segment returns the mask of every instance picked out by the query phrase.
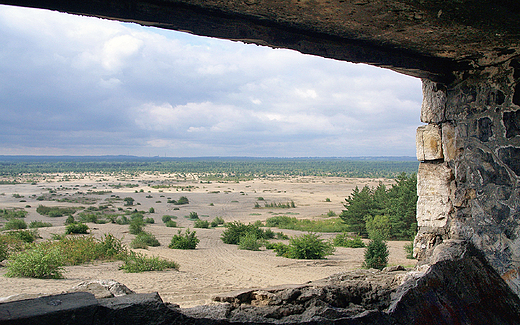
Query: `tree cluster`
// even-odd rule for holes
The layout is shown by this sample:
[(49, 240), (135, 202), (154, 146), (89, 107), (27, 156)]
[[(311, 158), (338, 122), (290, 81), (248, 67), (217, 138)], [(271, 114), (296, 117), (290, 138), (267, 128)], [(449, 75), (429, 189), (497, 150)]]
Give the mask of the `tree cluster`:
[(389, 188), (381, 183), (375, 188), (371, 188), (367, 185), (360, 190), (357, 186), (350, 196), (346, 199), (345, 208), (340, 215), (340, 218), (349, 226), (349, 230), (356, 233), (361, 236), (373, 238), (375, 236), (381, 236), (383, 240), (390, 239), (408, 240), (415, 235), (417, 226), (416, 222), (417, 178), (416, 174), (409, 175), (405, 173), (401, 173), (396, 179), (396, 184)]

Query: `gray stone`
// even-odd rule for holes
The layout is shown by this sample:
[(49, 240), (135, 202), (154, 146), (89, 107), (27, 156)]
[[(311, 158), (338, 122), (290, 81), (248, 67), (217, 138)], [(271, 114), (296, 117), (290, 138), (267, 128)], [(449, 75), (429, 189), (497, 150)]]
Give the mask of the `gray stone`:
[(460, 148), (457, 146), (456, 137), (456, 133), (455, 128), (452, 123), (442, 123), (441, 133), (442, 135), (442, 145), (444, 160), (448, 162), (453, 160), (457, 158), (460, 152)]
[(446, 87), (443, 85), (429, 80), (423, 79), (422, 84), (423, 100), (421, 108), (421, 121), (424, 123), (440, 123), (445, 121), (445, 114), (447, 98), (446, 95)]
[(112, 280), (91, 280), (82, 282), (67, 291), (70, 292), (89, 292), (93, 294), (98, 299), (102, 298), (106, 298), (117, 297), (136, 293), (124, 285), (116, 281)]

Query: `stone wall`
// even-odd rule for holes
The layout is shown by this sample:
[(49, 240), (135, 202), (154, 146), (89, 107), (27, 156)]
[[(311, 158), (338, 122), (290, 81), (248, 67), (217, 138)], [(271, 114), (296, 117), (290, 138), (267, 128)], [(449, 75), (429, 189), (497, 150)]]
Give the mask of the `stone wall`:
[(417, 134), (417, 157), (421, 162), (418, 173), (418, 198), (417, 215), (419, 232), (415, 240), (414, 254), (423, 261), (430, 256), (434, 247), (447, 239), (463, 239), (471, 241), (475, 246), (483, 251), (489, 262), (516, 293), (520, 295), (520, 106), (520, 60), (514, 59), (499, 65), (459, 73), (457, 81), (449, 85), (445, 85), (423, 80), (423, 102), (420, 120), (428, 125), (419, 127)]

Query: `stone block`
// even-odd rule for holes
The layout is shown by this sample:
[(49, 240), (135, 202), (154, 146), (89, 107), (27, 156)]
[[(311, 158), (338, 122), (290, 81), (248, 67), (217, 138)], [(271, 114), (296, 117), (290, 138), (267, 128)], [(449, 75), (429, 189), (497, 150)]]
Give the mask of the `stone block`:
[(449, 215), (452, 210), (452, 205), (448, 196), (426, 196), (422, 197), (419, 197), (417, 203), (417, 223), (419, 227), (424, 227), (441, 228), (446, 226)]
[(420, 163), (419, 165), (417, 177), (417, 194), (419, 197), (430, 196), (450, 196), (450, 184), (453, 177), (452, 169), (445, 163)]
[(442, 146), (442, 142), (441, 129), (438, 125), (432, 124), (427, 125), (418, 127), (416, 135), (416, 147), (417, 159), (420, 161), (428, 161), (442, 159), (444, 158)]
[(445, 121), (445, 115), (447, 98), (446, 93), (446, 87), (443, 85), (429, 80), (423, 79), (422, 84), (423, 100), (421, 110), (421, 121), (425, 123), (440, 123)]
[(58, 324), (82, 324), (89, 325), (93, 324), (93, 319), (98, 312), (100, 307), (98, 302), (92, 294), (83, 292), (72, 293), (49, 296), (33, 299), (15, 301), (0, 304), (0, 324), (39, 324), (43, 325)]
[(456, 136), (455, 127), (450, 123), (443, 123), (441, 128), (442, 132), (441, 131), (442, 139), (442, 147), (444, 159), (446, 161), (451, 161), (457, 158), (459, 152), (456, 141)]

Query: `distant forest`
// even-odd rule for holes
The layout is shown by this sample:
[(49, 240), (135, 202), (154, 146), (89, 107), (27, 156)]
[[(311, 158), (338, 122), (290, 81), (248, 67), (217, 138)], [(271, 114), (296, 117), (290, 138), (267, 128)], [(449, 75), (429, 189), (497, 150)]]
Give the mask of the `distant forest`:
[(379, 157), (347, 158), (266, 158), (232, 157), (177, 158), (121, 156), (83, 157), (60, 156), (0, 156), (0, 176), (15, 176), (28, 173), (92, 173), (96, 172), (109, 173), (129, 173), (150, 172), (186, 174), (193, 173), (205, 175), (204, 179), (241, 180), (250, 179), (256, 177), (279, 176), (327, 176), (377, 178), (394, 178), (404, 172), (409, 174), (417, 172), (418, 163), (413, 157)]

